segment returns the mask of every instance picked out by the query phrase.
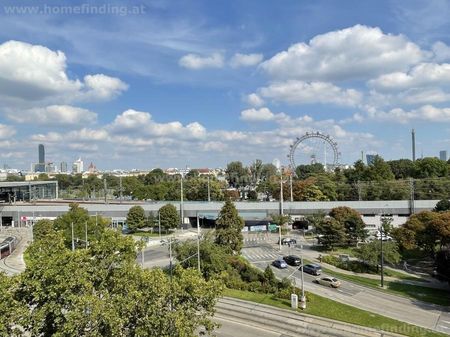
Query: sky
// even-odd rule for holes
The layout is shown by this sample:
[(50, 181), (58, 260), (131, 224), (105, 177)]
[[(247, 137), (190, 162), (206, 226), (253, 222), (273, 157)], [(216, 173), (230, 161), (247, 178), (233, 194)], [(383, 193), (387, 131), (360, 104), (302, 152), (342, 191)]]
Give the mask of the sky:
[[(294, 141), (308, 132), (321, 132), (337, 143), (340, 163), (351, 164), (361, 158), (361, 154), (378, 154), (386, 159), (411, 158), (411, 128), (416, 130), (417, 156), (438, 156), (441, 149), (450, 152), (450, 1), (380, 0), (313, 1), (299, 0), (270, 1), (266, 0), (142, 1), (27, 1), (3, 0), (0, 4), (0, 164), (25, 170), (38, 160), (38, 144), (45, 144), (47, 161), (71, 163), (80, 156), (87, 166), (91, 161), (100, 169), (150, 169), (156, 167), (225, 167), (229, 161), (239, 160), (248, 165), (257, 158), (269, 163), (278, 158), (282, 165), (289, 165), (287, 156)], [(302, 142), (295, 151), (296, 164), (311, 162), (313, 150), (323, 157), (327, 147), (328, 162), (332, 157), (328, 145), (315, 138)]]

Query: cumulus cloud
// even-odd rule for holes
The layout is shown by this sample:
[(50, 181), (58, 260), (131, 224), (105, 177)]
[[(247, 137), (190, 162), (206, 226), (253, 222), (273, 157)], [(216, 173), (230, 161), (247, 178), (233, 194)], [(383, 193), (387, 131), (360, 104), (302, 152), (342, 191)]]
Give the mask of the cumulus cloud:
[(234, 54), (230, 61), (230, 66), (233, 68), (243, 67), (254, 66), (260, 63), (263, 59), (263, 55), (255, 53), (251, 54), (245, 54), (237, 53), (235, 54)]
[(258, 109), (252, 108), (241, 111), (240, 119), (244, 120), (245, 121), (269, 121), (281, 118), (285, 118), (287, 116), (283, 113), (275, 114), (265, 107)]
[(109, 100), (114, 98), (120, 95), (124, 91), (128, 89), (128, 85), (119, 79), (102, 74), (97, 74), (95, 75), (86, 75), (84, 78), (85, 89), (84, 94), (84, 99), (103, 100)]
[(18, 41), (8, 41), (0, 45), (0, 97), (11, 102), (17, 101), (22, 102), (34, 102), (44, 100), (56, 102), (69, 102), (77, 100), (102, 100), (114, 98), (128, 87), (119, 79), (100, 74), (85, 76), (84, 82), (77, 79), (70, 79), (67, 74), (66, 55), (61, 51), (54, 51), (44, 46), (31, 44)]
[(272, 100), (285, 102), (291, 104), (305, 104), (312, 103), (333, 104), (345, 106), (355, 106), (361, 101), (362, 95), (361, 93), (353, 89), (343, 89), (330, 83), (322, 82), (313, 82), (309, 83), (297, 80), (289, 80), (284, 82), (276, 82), (266, 87), (260, 88), (258, 91), (259, 96), (272, 99)]
[(187, 138), (203, 138), (206, 133), (206, 129), (200, 124), (196, 122), (190, 123), (185, 126), (178, 121), (166, 123), (158, 123), (152, 120), (152, 117), (150, 113), (129, 109), (118, 115), (109, 127), (114, 132), (125, 134), (132, 131), (140, 134), (144, 134), (157, 137), (174, 137), (186, 139)]
[(258, 107), (264, 105), (264, 101), (258, 94), (254, 93), (247, 95), (245, 99), (247, 103), (251, 105), (251, 106)]
[(0, 139), (7, 139), (15, 135), (16, 133), (16, 132), (15, 128), (8, 125), (2, 124), (0, 124)]
[(16, 110), (6, 112), (7, 117), (12, 120), (19, 123), (26, 123), (50, 126), (72, 126), (88, 124), (94, 124), (97, 120), (97, 114), (89, 110), (67, 105), (53, 105), (45, 107), (18, 111)]
[(298, 43), (279, 53), (261, 64), (262, 69), (274, 78), (283, 79), (297, 79), (305, 81), (363, 79), (369, 79), (374, 76), (389, 72), (406, 70), (409, 66), (419, 62), (429, 56), (415, 44), (402, 35), (385, 34), (379, 28), (356, 25), (352, 27), (315, 36), (307, 43)]
[(382, 111), (375, 109), (370, 109), (367, 113), (368, 118), (379, 121), (388, 121), (397, 122), (402, 124), (407, 123), (413, 120), (418, 120), (430, 122), (450, 122), (450, 108), (441, 108), (435, 107), (431, 105), (425, 105), (416, 109), (406, 110), (399, 108), (395, 108), (388, 111)]
[(224, 59), (222, 54), (218, 53), (214, 53), (209, 56), (203, 56), (196, 54), (188, 54), (181, 57), (178, 63), (182, 67), (193, 70), (198, 70), (208, 68), (222, 68), (224, 65)]
[(450, 46), (440, 41), (437, 42), (432, 45), (432, 50), (434, 54), (434, 60), (437, 62), (447, 61), (450, 60)]

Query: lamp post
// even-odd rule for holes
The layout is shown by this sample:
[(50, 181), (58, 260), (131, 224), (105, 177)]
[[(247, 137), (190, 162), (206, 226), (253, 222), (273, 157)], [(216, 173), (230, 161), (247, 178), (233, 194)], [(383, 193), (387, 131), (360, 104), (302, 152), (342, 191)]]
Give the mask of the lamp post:
[(209, 174), (207, 178), (208, 186), (207, 184), (208, 190), (208, 202), (211, 202), (210, 187), (210, 177)]
[(381, 224), (380, 229), (381, 251), (381, 286), (383, 289), (384, 285), (384, 260), (383, 243), (383, 224)]
[(280, 169), (280, 214), (279, 233), (279, 250), (281, 253), (282, 247), (282, 237), (281, 228), (283, 224), (284, 209), (283, 200), (284, 199), (283, 192), (283, 177), (282, 175), (283, 171), (281, 166)]
[(300, 301), (300, 305), (301, 309), (305, 309), (306, 307), (306, 299), (304, 289), (304, 284), (303, 265), (303, 245), (300, 246), (301, 268), (301, 287), (302, 293)]
[(180, 189), (180, 206), (181, 224), (185, 223), (184, 222), (184, 207), (183, 190), (183, 174), (181, 171)]
[(198, 213), (197, 214), (197, 256), (198, 272), (201, 273), (200, 255), (200, 225)]

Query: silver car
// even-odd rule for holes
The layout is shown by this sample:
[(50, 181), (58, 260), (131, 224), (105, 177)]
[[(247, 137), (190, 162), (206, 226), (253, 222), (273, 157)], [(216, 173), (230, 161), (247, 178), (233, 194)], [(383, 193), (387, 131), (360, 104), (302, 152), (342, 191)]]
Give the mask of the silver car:
[(326, 276), (328, 277), (324, 277), (318, 278), (316, 279), (316, 283), (326, 286), (336, 288), (340, 287), (341, 283), (339, 280), (333, 277), (330, 277)]

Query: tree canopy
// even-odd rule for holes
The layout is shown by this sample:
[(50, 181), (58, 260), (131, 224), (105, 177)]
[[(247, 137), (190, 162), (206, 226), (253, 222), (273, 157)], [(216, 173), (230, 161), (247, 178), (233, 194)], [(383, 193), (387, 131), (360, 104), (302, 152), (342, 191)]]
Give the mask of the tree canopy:
[(216, 238), (215, 242), (220, 245), (225, 247), (235, 254), (239, 254), (243, 244), (243, 239), (242, 230), (244, 226), (244, 221), (238, 214), (238, 212), (234, 204), (229, 200), (227, 200), (219, 213), (218, 218), (216, 222)]
[(142, 207), (137, 205), (130, 208), (127, 214), (126, 220), (128, 228), (130, 231), (134, 232), (138, 229), (145, 227), (146, 223), (145, 211)]

